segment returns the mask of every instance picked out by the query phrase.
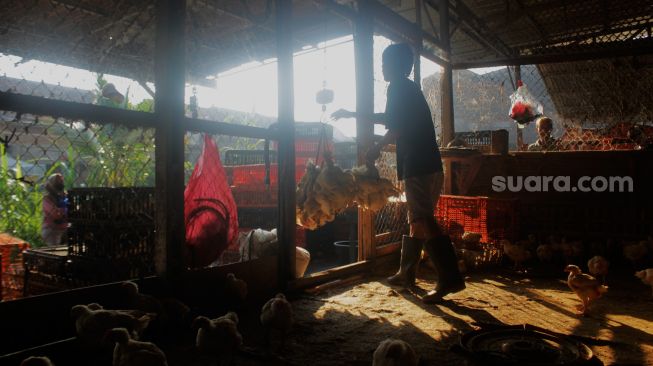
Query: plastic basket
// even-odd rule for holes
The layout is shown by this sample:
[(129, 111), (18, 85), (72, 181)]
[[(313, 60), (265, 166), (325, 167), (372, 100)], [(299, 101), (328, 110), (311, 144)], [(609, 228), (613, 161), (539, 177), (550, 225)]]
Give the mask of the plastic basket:
[(155, 192), (153, 187), (131, 187), (127, 188), (76, 188), (69, 190), (68, 196), (70, 204), (68, 215), (69, 219), (73, 220), (77, 219), (86, 220), (107, 220), (118, 221), (127, 220), (132, 222), (136, 220), (138, 221), (153, 222), (155, 210)]
[(489, 243), (504, 239), (515, 240), (519, 232), (518, 223), (517, 199), (499, 199), (484, 197), (474, 197), (443, 195), (439, 199), (435, 215), (438, 222), (454, 239), (460, 238), (464, 232), (476, 232), (482, 235), (482, 242)]
[(278, 203), (278, 186), (271, 186), (268, 188), (264, 185), (260, 184), (258, 185), (245, 185), (232, 187), (232, 195), (238, 208), (252, 207), (256, 208), (267, 207), (277, 207)]
[(83, 257), (113, 259), (136, 258), (141, 261), (152, 261), (154, 252), (155, 240), (154, 224), (140, 224), (132, 223), (118, 224), (114, 222), (96, 222), (75, 223), (67, 230), (69, 254)]
[[(265, 164), (255, 164), (253, 165), (247, 165), (231, 166), (225, 167), (225, 171), (229, 185), (231, 186), (250, 185), (250, 186), (255, 185), (265, 186), (266, 169)], [(278, 164), (270, 164), (270, 185), (278, 185)], [(295, 168), (295, 179), (297, 183), (304, 174), (305, 169), (305, 165), (298, 164)]]
[[(260, 164), (265, 164), (265, 150), (227, 150), (224, 158), (222, 163), (226, 166), (245, 165)], [(277, 163), (277, 151), (273, 150), (269, 150), (269, 163)]]

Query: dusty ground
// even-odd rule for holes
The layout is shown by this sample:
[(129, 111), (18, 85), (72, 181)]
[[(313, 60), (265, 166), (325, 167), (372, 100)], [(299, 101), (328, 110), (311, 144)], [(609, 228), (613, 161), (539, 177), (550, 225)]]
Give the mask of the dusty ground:
[[(293, 301), (297, 323), (289, 340), (286, 350), (280, 353), (280, 364), (320, 366), (325, 365), (371, 365), (372, 353), (379, 342), (388, 337), (401, 338), (411, 343), (421, 357), (423, 365), (464, 365), (464, 360), (447, 349), (458, 341), (460, 333), (474, 329), (473, 322), (513, 324), (528, 323), (561, 333), (578, 335), (597, 339), (590, 346), (604, 365), (653, 365), (653, 300), (650, 289), (627, 277), (623, 280), (613, 279), (609, 293), (595, 304), (589, 317), (580, 317), (575, 314), (575, 307), (579, 302), (563, 280), (554, 278), (536, 279), (506, 270), (504, 274), (473, 274), (467, 278), (467, 290), (451, 296), (449, 301), (441, 305), (424, 305), (419, 301), (418, 294), (389, 287), (381, 274), (321, 293), (302, 295)], [(429, 290), (433, 283), (428, 274), (417, 283), (422, 290)]]

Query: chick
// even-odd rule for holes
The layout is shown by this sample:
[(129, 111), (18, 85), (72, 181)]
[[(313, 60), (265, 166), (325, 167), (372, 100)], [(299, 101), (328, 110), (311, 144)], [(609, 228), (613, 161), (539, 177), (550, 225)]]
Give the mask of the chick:
[(605, 283), (605, 278), (607, 274), (610, 263), (606, 259), (598, 255), (591, 258), (587, 263), (588, 267), (589, 273), (596, 277), (601, 276), (603, 285)]
[(546, 244), (541, 244), (537, 246), (536, 253), (539, 260), (543, 263), (548, 263), (552, 261), (554, 254), (554, 253), (553, 249), (551, 245), (544, 243)]
[(635, 273), (635, 276), (641, 279), (643, 283), (647, 284), (647, 285), (651, 286), (651, 287), (653, 291), (653, 268), (647, 268), (649, 269), (642, 270)]
[(640, 266), (643, 262), (648, 253), (648, 241), (643, 240), (638, 242), (632, 243), (626, 243), (623, 247), (623, 256), (627, 259), (636, 267)]
[(576, 294), (582, 302), (582, 305), (578, 305), (579, 314), (587, 315), (588, 309), (591, 303), (602, 296), (602, 294), (607, 292), (608, 288), (600, 283), (597, 279), (587, 274), (583, 274), (578, 266), (574, 265), (567, 265), (564, 272), (569, 272), (568, 280), (567, 281), (568, 285)]
[(114, 328), (126, 328), (134, 339), (138, 339), (142, 333), (156, 315), (151, 313), (146, 313), (136, 310), (108, 310), (104, 309), (96, 303), (87, 305), (76, 305), (71, 308), (71, 316), (75, 323), (77, 338), (91, 348), (103, 348), (108, 345), (104, 339), (105, 333)]
[(163, 312), (162, 304), (153, 296), (140, 293), (138, 285), (134, 282), (130, 281), (125, 281), (121, 283), (121, 288), (125, 294), (125, 296), (128, 308), (156, 314), (160, 317)]
[(514, 244), (512, 244), (509, 240), (503, 239), (500, 243), (504, 249), (504, 253), (515, 263), (515, 269), (521, 268), (523, 262), (529, 260), (532, 256), (531, 252), (527, 250), (528, 242), (526, 241), (519, 241)]
[(386, 339), (379, 344), (373, 355), (373, 366), (418, 366), (418, 358), (412, 347), (406, 341), (395, 339)]
[(165, 355), (154, 343), (137, 341), (131, 339), (128, 331), (124, 328), (115, 328), (107, 332), (106, 339), (115, 343), (113, 354), (113, 361), (112, 366), (167, 366), (167, 360)]
[(576, 240), (568, 240), (565, 238), (563, 238), (561, 244), (562, 251), (566, 264), (570, 264), (578, 260), (582, 257), (584, 251), (584, 247), (582, 241)]
[(285, 335), (290, 331), (293, 320), (293, 313), (291, 304), (286, 299), (282, 293), (278, 293), (275, 297), (267, 301), (262, 308), (260, 316), (260, 320), (266, 331), (266, 340), (269, 344), (269, 337), (271, 332), (274, 331), (280, 333), (281, 345), (282, 347), (285, 342)]
[(211, 358), (219, 360), (221, 364), (229, 364), (232, 360), (242, 344), (242, 337), (237, 328), (239, 320), (237, 314), (232, 311), (223, 316), (212, 320), (203, 316), (196, 317), (193, 323), (193, 328), (197, 329), (196, 342), (197, 349), (203, 354)]
[(31, 356), (21, 362), (20, 366), (54, 366), (54, 365), (51, 360), (47, 357), (43, 357)]
[(248, 292), (248, 288), (247, 283), (243, 280), (236, 278), (233, 273), (228, 273), (226, 277), (225, 284), (225, 290), (227, 297), (235, 302), (239, 303), (243, 303), (245, 300)]

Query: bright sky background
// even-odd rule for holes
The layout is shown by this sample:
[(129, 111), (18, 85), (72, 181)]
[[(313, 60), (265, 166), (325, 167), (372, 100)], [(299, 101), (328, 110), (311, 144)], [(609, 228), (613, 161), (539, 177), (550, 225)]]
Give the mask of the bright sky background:
[[(316, 47), (297, 52), (294, 59), (295, 111), (295, 120), (300, 121), (314, 122), (321, 121), (331, 124), (348, 136), (355, 136), (355, 124), (353, 119), (348, 120), (332, 121), (328, 117), (332, 111), (342, 108), (355, 111), (355, 83), (354, 54), (352, 36), (326, 41), (326, 53), (324, 52), (325, 44), (321, 43)], [(255, 61), (215, 76), (217, 88), (196, 86), (199, 107), (218, 107), (260, 114), (273, 117), (277, 115), (277, 66), (275, 59), (259, 62)], [(88, 71), (37, 61), (20, 62), (20, 57), (0, 54), (0, 69), (4, 76), (87, 90), (95, 90), (96, 74)], [(382, 50), (391, 43), (387, 38), (375, 35), (375, 111), (382, 111), (385, 105), (385, 91), (387, 84), (382, 80), (380, 60)], [(114, 84), (120, 92), (126, 93), (129, 88), (129, 98), (132, 103), (137, 103), (146, 98), (152, 98), (137, 82), (121, 77), (105, 74), (106, 79)], [(328, 105), (325, 114), (315, 100), (315, 93), (321, 89), (325, 79), (327, 88), (334, 90), (334, 102)], [(423, 78), (440, 71), (440, 66), (422, 57), (421, 64)], [(192, 94), (193, 85), (186, 85), (186, 104)], [(497, 69), (496, 68), (472, 70), (480, 74)], [(384, 133), (383, 126), (377, 126), (376, 134)]]

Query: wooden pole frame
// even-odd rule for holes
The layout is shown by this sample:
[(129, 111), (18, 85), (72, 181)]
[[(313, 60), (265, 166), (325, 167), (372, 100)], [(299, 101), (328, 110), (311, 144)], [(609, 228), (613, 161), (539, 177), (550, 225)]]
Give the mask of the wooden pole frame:
[(292, 0), (275, 0), (275, 7), (277, 55), (278, 59), (278, 112), (279, 146), (278, 150), (279, 172), (279, 226), (278, 231), (279, 253), (278, 257), (279, 263), (279, 285), (283, 291), (288, 287), (288, 283), (294, 278), (295, 260), (295, 235), (296, 217), (295, 178), (295, 145), (293, 70), (292, 23)]
[[(359, 0), (358, 5), (358, 14), (354, 26), (354, 42), (356, 85), (356, 110), (357, 114), (356, 123), (358, 150), (358, 164), (365, 164), (365, 154), (373, 142), (374, 132), (373, 122), (369, 120), (374, 111), (374, 71), (373, 48), (374, 18), (371, 9), (374, 0)], [(370, 211), (359, 208), (358, 213), (358, 259), (363, 260), (375, 257), (373, 217)]]
[(184, 142), (185, 130), (183, 124), (185, 112), (184, 96), (185, 88), (185, 40), (186, 0), (157, 0), (156, 5), (155, 82), (156, 86), (154, 115), (157, 120), (155, 160), (156, 184), (156, 237), (155, 262), (157, 274), (168, 279), (179, 279), (186, 265), (185, 227), (184, 212)]
[[(444, 68), (441, 81), (441, 93), (442, 111), (441, 116), (442, 146), (446, 146), (449, 142), (453, 140), (455, 132), (454, 123), (453, 92), (452, 68), (450, 63), (442, 67)], [(440, 32), (440, 39), (443, 47), (443, 51), (447, 54), (448, 59), (450, 54), (449, 9), (449, 0), (439, 0)]]

